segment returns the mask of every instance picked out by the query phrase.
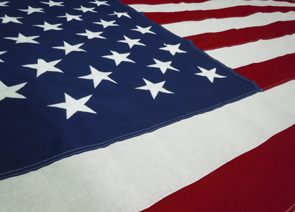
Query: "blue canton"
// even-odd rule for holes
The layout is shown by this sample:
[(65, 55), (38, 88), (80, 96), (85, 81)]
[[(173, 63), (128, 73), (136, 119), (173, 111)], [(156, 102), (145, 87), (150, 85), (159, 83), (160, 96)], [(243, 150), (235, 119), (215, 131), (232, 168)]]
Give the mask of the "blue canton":
[(185, 118), (208, 111), (248, 96), (260, 91), (256, 84), (246, 79), (207, 55), (201, 50), (192, 45), (191, 41), (182, 39), (149, 20), (143, 15), (116, 0), (100, 1), (64, 0), (50, 1), (22, 0), (0, 1), (0, 179), (6, 178), (33, 170), (74, 154), (98, 148), (102, 148), (119, 141), (154, 130)]

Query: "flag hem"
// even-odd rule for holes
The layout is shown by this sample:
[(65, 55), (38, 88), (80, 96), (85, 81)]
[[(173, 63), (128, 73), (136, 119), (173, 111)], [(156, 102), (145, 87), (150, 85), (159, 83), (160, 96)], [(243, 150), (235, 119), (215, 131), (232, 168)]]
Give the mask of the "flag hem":
[(260, 89), (257, 89), (252, 91), (234, 98), (203, 109), (192, 112), (161, 123), (132, 133), (126, 134), (122, 136), (108, 140), (102, 143), (85, 146), (70, 150), (55, 156), (39, 162), (25, 167), (13, 170), (0, 174), (0, 181), (11, 177), (16, 176), (36, 170), (53, 163), (59, 160), (69, 157), (73, 155), (82, 153), (88, 151), (94, 150), (100, 148), (106, 147), (114, 143), (118, 142), (134, 137), (139, 136), (143, 134), (152, 132), (158, 129), (182, 120), (187, 119), (196, 115), (208, 112), (221, 107), (227, 104), (235, 102), (255, 94), (264, 90)]

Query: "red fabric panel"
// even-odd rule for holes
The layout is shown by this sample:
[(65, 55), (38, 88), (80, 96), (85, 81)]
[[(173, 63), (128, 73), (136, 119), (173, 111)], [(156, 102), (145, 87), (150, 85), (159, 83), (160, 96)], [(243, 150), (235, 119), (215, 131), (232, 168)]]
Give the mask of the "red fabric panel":
[(195, 46), (205, 51), (208, 50), (238, 45), (250, 42), (253, 42), (261, 39), (265, 40), (279, 37), (295, 33), (295, 21), (288, 21), (284, 22), (278, 22), (270, 24), (266, 26), (253, 27), (249, 28), (227, 30), (227, 31), (216, 33), (207, 33), (193, 36), (185, 37), (185, 39), (189, 39), (193, 41)]
[(198, 21), (206, 19), (215, 18), (243, 17), (248, 16), (255, 13), (262, 12), (270, 13), (273, 12), (284, 12), (295, 11), (295, 8), (289, 7), (266, 7), (244, 6), (237, 6), (239, 7), (234, 7), (216, 10), (211, 10), (201, 11), (203, 10), (195, 11), (170, 12), (169, 13), (161, 12), (163, 13), (157, 12), (145, 13), (145, 16), (150, 19), (157, 23), (162, 24), (174, 23), (175, 22), (190, 21), (195, 20), (193, 21)]
[(125, 4), (149, 4), (153, 5), (160, 4), (175, 3), (179, 3), (183, 2), (188, 3), (194, 3), (205, 2), (208, 0), (159, 0), (161, 1), (157, 0), (121, 0), (119, 1)]
[[(276, 86), (280, 84), (282, 84), (295, 78), (294, 66), (295, 64), (295, 54), (291, 54), (281, 57), (280, 57), (260, 63), (255, 63), (250, 65), (235, 69), (236, 72), (249, 79), (255, 81), (258, 85), (260, 87), (266, 90)], [(295, 138), (294, 136), (294, 140), (295, 142)]]
[[(127, 4), (157, 4), (174, 3), (179, 3), (183, 2), (187, 3), (191, 3), (198, 2), (196, 3), (205, 2), (208, 0), (120, 0), (120, 2)], [(294, 1), (292, 0), (274, 0), (276, 1), (280, 1), (294, 3)]]

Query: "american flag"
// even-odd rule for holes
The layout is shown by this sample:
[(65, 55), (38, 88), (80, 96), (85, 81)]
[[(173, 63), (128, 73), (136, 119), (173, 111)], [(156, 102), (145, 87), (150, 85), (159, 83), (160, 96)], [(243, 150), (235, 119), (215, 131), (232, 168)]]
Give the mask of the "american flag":
[[(221, 211), (264, 211), (268, 210), (287, 211), (294, 202), (294, 169), (288, 165), (294, 158), (291, 151), (294, 128), (294, 81), (294, 2), (286, 1), (195, 1), (184, 3), (174, 1), (166, 2), (122, 1), (173, 33), (172, 34), (146, 19), (140, 14), (116, 1), (48, 1), (0, 1), (1, 35), (0, 57), (1, 73), (1, 134), (2, 150), (1, 173), (4, 180), (0, 181), (1, 211), (139, 211), (149, 207), (149, 211)], [(251, 192), (237, 192), (255, 185), (262, 187), (253, 196)], [(260, 89), (245, 78), (255, 81), (266, 92), (254, 94)], [(248, 181), (252, 176), (269, 180), (265, 182)], [(277, 160), (269, 162), (267, 153), (277, 156)], [(205, 52), (191, 46), (188, 39)], [(269, 184), (276, 185), (265, 194)], [(33, 118), (34, 124), (27, 123), (28, 118)], [(186, 190), (176, 191), (191, 184)], [(231, 68), (245, 77), (235, 74)], [(33, 157), (30, 149), (35, 149)], [(272, 172), (279, 167), (280, 172)], [(177, 36), (187, 39), (181, 41)], [(58, 118), (59, 124), (53, 124)], [(196, 97), (200, 90), (201, 97)], [(270, 172), (272, 177), (265, 175)]]

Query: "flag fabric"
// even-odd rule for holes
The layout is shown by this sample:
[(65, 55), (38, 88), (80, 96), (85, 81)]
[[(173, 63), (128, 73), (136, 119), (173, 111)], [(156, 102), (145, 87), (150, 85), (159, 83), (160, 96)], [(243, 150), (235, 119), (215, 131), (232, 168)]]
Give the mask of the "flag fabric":
[(2, 37), (1, 47), (4, 52), (1, 75), (1, 119), (10, 121), (1, 121), (1, 159), (1, 179), (36, 169), (65, 157), (88, 150), (107, 146), (117, 141), (147, 132), (196, 114), (205, 112), (256, 93), (261, 90), (257, 85), (207, 55), (192, 45), (190, 41), (181, 39), (132, 9), (117, 1), (113, 1), (97, 6), (98, 2), (89, 2), (85, 5), (81, 5), (81, 1), (66, 1), (51, 7), (52, 2), (33, 1), (11, 1), (6, 3), (2, 10), (1, 38)]
[[(136, 10), (115, 1), (96, 1), (91, 2), (71, 1), (55, 2), (56, 1), (0, 1), (1, 29), (0, 63), (1, 67), (1, 153), (0, 210), (8, 211), (139, 211), (149, 207), (148, 211), (219, 211), (284, 211), (291, 210), (295, 201), (293, 157), (292, 149), (294, 134), (294, 78), (294, 3), (289, 1), (195, 1), (184, 3), (174, 1), (164, 2), (122, 1)], [(135, 10), (143, 12), (153, 23)], [(267, 91), (261, 93), (256, 84)], [(189, 40), (205, 51), (195, 48)]]

